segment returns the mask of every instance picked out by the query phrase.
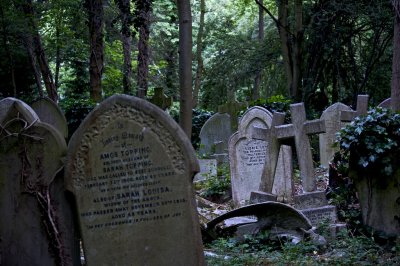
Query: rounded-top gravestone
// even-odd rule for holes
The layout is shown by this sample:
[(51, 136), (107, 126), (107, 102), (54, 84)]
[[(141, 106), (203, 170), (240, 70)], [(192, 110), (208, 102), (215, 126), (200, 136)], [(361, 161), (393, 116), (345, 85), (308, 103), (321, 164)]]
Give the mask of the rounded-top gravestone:
[(86, 261), (88, 265), (204, 265), (200, 230), (192, 186), (192, 180), (199, 167), (191, 143), (179, 126), (164, 112), (154, 105), (141, 99), (125, 95), (114, 95), (103, 102), (91, 112), (71, 138), (68, 149), (66, 173), (67, 186), (73, 193), (76, 199)]

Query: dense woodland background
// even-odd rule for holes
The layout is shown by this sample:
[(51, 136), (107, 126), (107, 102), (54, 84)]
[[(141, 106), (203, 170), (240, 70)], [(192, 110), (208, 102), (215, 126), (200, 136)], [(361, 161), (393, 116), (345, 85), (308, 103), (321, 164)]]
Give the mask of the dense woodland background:
[[(176, 0), (0, 0), (0, 97), (17, 97), (29, 103), (38, 97), (47, 96), (59, 102), (71, 122), (92, 108), (95, 103), (115, 93), (124, 93), (150, 99), (156, 87), (163, 87), (165, 94), (174, 98), (173, 109), (180, 110), (181, 124), (190, 136), (192, 108), (216, 111), (219, 105), (231, 99), (234, 91), (238, 101), (254, 101), (280, 95), (295, 102), (304, 101), (308, 110), (318, 113), (330, 104), (339, 101), (354, 106), (357, 94), (370, 94), (372, 106), (391, 96), (391, 87), (398, 87), (400, 59), (396, 61), (396, 45), (400, 45), (399, 22), (400, 1), (340, 0), (279, 0), (275, 1), (259, 0), (194, 0), (190, 1)], [(190, 117), (186, 124), (181, 117)]]

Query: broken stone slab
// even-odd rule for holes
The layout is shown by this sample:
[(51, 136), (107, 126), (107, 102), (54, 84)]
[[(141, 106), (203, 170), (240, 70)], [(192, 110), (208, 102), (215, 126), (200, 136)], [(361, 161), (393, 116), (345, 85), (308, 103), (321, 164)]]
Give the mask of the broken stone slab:
[[(210, 234), (216, 237), (220, 234), (218, 231), (217, 225), (229, 219), (238, 217), (242, 218), (245, 217), (245, 220), (239, 218), (239, 223), (230, 225), (230, 227), (224, 229), (222, 233), (229, 231), (237, 232), (239, 238), (241, 234), (246, 233), (256, 234), (264, 230), (271, 230), (272, 233), (281, 234), (289, 234), (298, 237), (303, 237), (303, 230), (306, 231), (311, 229), (312, 225), (306, 216), (289, 205), (276, 202), (265, 202), (262, 203), (245, 206), (226, 213), (209, 222), (206, 229)], [(252, 220), (248, 220), (249, 217)]]
[(271, 194), (266, 192), (258, 191), (252, 191), (250, 197), (250, 204), (254, 204), (259, 203), (271, 201), (277, 201), (277, 195)]

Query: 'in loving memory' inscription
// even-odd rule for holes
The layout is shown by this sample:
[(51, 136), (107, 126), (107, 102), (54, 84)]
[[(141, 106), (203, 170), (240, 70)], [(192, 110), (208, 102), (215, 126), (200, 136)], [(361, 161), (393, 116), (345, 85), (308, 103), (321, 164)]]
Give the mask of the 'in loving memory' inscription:
[(91, 151), (87, 160), (92, 167), (89, 176), (87, 176), (80, 189), (86, 194), (87, 199), (80, 211), (80, 218), (88, 230), (92, 230), (157, 221), (174, 218), (182, 216), (182, 211), (179, 205), (185, 204), (187, 200), (183, 194), (174, 191), (179, 184), (174, 185), (174, 178), (177, 174), (170, 159), (166, 153), (160, 153), (161, 146), (151, 139), (156, 137), (154, 133), (139, 126), (132, 125), (132, 121), (124, 121), (124, 117), (109, 123), (108, 127), (103, 129), (99, 136), (92, 138)]

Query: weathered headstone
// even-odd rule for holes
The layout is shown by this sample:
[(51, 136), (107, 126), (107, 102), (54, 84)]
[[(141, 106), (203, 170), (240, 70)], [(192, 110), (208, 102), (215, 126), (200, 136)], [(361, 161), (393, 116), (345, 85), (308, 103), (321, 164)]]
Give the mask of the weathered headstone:
[(341, 114), (341, 121), (348, 122), (352, 121), (354, 118), (354, 117), (366, 114), (368, 110), (368, 104), (369, 96), (367, 95), (358, 95), (357, 99), (357, 103), (356, 110), (346, 111), (342, 111)]
[(209, 177), (216, 177), (217, 175), (217, 160), (215, 159), (199, 159), (200, 172), (196, 174), (193, 180), (194, 182), (206, 180)]
[(62, 195), (53, 195), (63, 190), (59, 183), (54, 185), (54, 179), (63, 166), (63, 159), (66, 153), (66, 143), (59, 133), (51, 126), (38, 120), (36, 115), (31, 108), (21, 101), (12, 98), (8, 98), (0, 102), (0, 117), (2, 118), (0, 134), (0, 264), (5, 265), (72, 265), (79, 254), (72, 251), (78, 247), (73, 235), (73, 220), (71, 216), (65, 217), (66, 212), (59, 207), (67, 205)]
[(191, 143), (177, 124), (159, 108), (141, 99), (125, 95), (114, 95), (103, 102), (91, 112), (71, 138), (68, 149), (66, 176), (68, 188), (72, 191), (76, 198), (82, 235), (85, 258), (88, 265), (204, 265), (200, 230), (192, 186), (192, 180), (199, 167)]
[[(269, 151), (266, 141), (253, 139), (251, 135), (254, 126), (266, 129), (271, 127), (272, 119), (272, 114), (267, 110), (261, 107), (253, 107), (246, 111), (240, 121), (238, 131), (232, 135), (229, 144), (230, 167), (231, 171), (232, 196), (235, 205), (242, 206), (250, 201), (251, 192), (260, 190), (271, 193), (274, 180), (271, 180), (271, 188), (267, 191), (263, 190), (262, 178), (264, 166), (270, 163), (266, 158)], [(277, 163), (280, 170), (280, 176), (276, 178), (280, 183), (282, 179), (291, 180), (291, 168), (284, 168), (284, 165), (287, 165), (287, 161), (285, 162), (281, 160)], [(276, 192), (282, 193), (279, 188)]]
[(337, 149), (333, 147), (336, 139), (336, 134), (341, 128), (345, 126), (345, 122), (340, 122), (340, 116), (342, 111), (351, 111), (352, 109), (348, 106), (342, 103), (335, 103), (326, 109), (321, 115), (320, 119), (325, 121), (326, 132), (319, 135), (320, 162), (321, 165), (327, 168), (329, 167), (329, 163), (333, 157)]
[(49, 124), (56, 128), (63, 136), (64, 138), (68, 138), (68, 126), (67, 121), (62, 111), (54, 101), (47, 97), (34, 101), (31, 106), (36, 113), (39, 117), (41, 121)]
[(164, 91), (162, 87), (157, 87), (153, 90), (155, 90), (154, 95), (150, 100), (150, 102), (156, 105), (162, 109), (164, 110), (172, 106), (172, 97), (169, 97), (165, 96)]
[(228, 143), (229, 139), (232, 134), (230, 117), (228, 114), (224, 114), (216, 113), (206, 121), (202, 128), (200, 132), (200, 139), (201, 139), (199, 151), (200, 155), (210, 155), (215, 153), (216, 145), (221, 145), (220, 150), (227, 151), (228, 147)]

